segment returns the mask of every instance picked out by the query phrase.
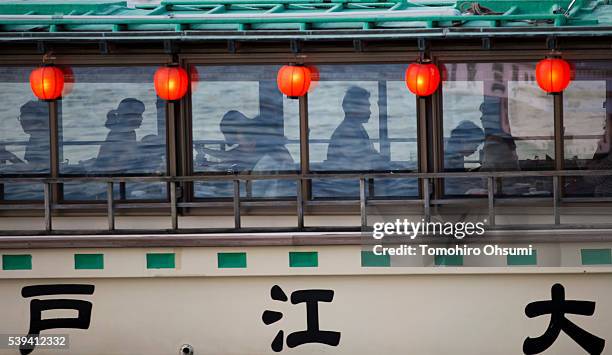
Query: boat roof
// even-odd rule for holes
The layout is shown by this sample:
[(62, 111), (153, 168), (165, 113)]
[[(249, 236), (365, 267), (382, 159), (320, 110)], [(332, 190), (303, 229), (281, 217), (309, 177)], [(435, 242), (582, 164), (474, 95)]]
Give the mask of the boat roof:
[(606, 36), (612, 34), (612, 7), (607, 0), (343, 0), (164, 0), (156, 4), (129, 6), (126, 1), (104, 1), (11, 0), (0, 3), (0, 40), (29, 40), (39, 38), (128, 38), (133, 39), (170, 38), (191, 39), (292, 38), (297, 39), (390, 37), (394, 38), (417, 37), (521, 36), (546, 35), (573, 36)]

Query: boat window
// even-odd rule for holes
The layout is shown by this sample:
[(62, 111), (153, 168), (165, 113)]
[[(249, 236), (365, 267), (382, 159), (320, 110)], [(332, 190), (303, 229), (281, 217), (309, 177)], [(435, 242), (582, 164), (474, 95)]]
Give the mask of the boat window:
[[(50, 165), (49, 144), (50, 140), (49, 129), (49, 106), (47, 102), (39, 101), (32, 93), (29, 82), (29, 75), (34, 67), (0, 67), (0, 100), (3, 104), (0, 108), (0, 175), (29, 174), (48, 174)], [(0, 187), (0, 196), (7, 200), (35, 200), (42, 199), (43, 186), (27, 183), (10, 183)]]
[[(612, 66), (611, 62), (579, 61), (573, 63), (575, 78), (563, 93), (564, 133), (565, 170), (579, 169), (589, 170), (604, 169), (612, 169), (611, 139), (612, 135)], [(586, 176), (584, 177), (565, 177), (564, 182), (564, 189), (566, 194), (572, 196), (592, 196), (607, 197), (612, 196), (612, 176)]]
[[(59, 117), (60, 173), (68, 175), (98, 175), (166, 174), (166, 142), (165, 103), (157, 98), (153, 83), (153, 78), (156, 67), (141, 66), (139, 67), (73, 67), (74, 82), (70, 92), (59, 103), (58, 113)], [(158, 199), (165, 198), (165, 185), (161, 183), (129, 183), (117, 185), (118, 192), (116, 196), (123, 199)], [(63, 195), (65, 200), (85, 200), (106, 199), (106, 188), (105, 184), (89, 183), (84, 186), (78, 182), (63, 185)]]
[[(445, 171), (498, 171), (545, 170), (554, 168), (554, 109), (552, 96), (544, 93), (537, 85), (534, 75), (535, 63), (448, 63), (444, 65), (443, 98), (443, 146), (444, 154), (443, 165)], [(504, 178), (496, 180), (495, 194), (499, 196), (546, 196), (552, 194), (552, 179), (545, 177), (530, 177), (528, 178)], [(486, 179), (476, 178), (450, 178), (445, 180), (444, 190), (447, 195), (474, 196), (486, 195), (487, 191)]]
[[(278, 89), (276, 79), (280, 65), (243, 65), (241, 66), (199, 66), (195, 68), (198, 81), (192, 88), (192, 112), (193, 168), (194, 173), (219, 174), (236, 173), (269, 174), (298, 172), (300, 165), (298, 100), (286, 98)], [(241, 196), (257, 198), (278, 197), (290, 197), (296, 195), (297, 184), (294, 180), (256, 180), (241, 186)], [(233, 186), (231, 180), (195, 183), (194, 193), (197, 198), (208, 198), (229, 197), (233, 195)]]
[[(308, 98), (310, 171), (318, 172), (366, 172), (417, 171), (418, 163), (416, 115), (416, 98), (406, 87), (404, 80), (407, 64), (369, 64), (365, 65), (317, 65), (320, 80), (311, 91)], [(312, 180), (312, 197), (359, 197), (359, 185), (358, 180), (331, 179)], [(377, 179), (367, 184), (369, 196), (416, 196), (418, 191), (416, 179)]]

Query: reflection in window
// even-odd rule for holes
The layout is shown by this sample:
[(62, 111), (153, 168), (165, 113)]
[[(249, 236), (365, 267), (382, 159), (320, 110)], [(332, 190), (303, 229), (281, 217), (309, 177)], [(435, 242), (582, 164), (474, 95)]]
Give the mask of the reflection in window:
[[(157, 99), (152, 81), (155, 67), (75, 67), (72, 92), (61, 101), (59, 120), (60, 133), (60, 173), (69, 175), (112, 174), (118, 175), (135, 174), (164, 174), (166, 170), (166, 156), (165, 102)], [(115, 196), (125, 199), (165, 199), (165, 183), (128, 183), (118, 184)], [(63, 185), (64, 198), (68, 200), (75, 199), (81, 200), (106, 199), (106, 187), (102, 184), (93, 183), (83, 184), (74, 183)]]
[[(564, 139), (565, 169), (571, 170), (576, 169), (594, 170), (599, 169), (612, 169), (612, 154), (610, 154), (612, 133), (612, 65), (608, 62), (592, 62), (575, 62), (575, 78), (563, 94), (564, 111)], [(612, 176), (593, 176), (591, 177), (570, 177), (564, 178), (564, 189), (566, 194), (577, 196), (612, 196)]]
[[(446, 64), (446, 79), (443, 83), (443, 111), (444, 171), (494, 171), (545, 170), (554, 168), (554, 139), (553, 102), (552, 97), (539, 89), (535, 81), (533, 63), (472, 63), (468, 64)], [(505, 178), (497, 181), (496, 194), (500, 195), (527, 196), (550, 195), (551, 191), (552, 178)], [(487, 193), (486, 179), (474, 178), (453, 178), (445, 179), (444, 190), (447, 195), (483, 195)]]
[[(0, 67), (0, 100), (3, 104), (0, 108), (0, 175), (17, 174), (48, 174), (50, 158), (49, 141), (49, 116), (48, 103), (37, 100), (32, 93), (29, 83), (29, 73), (35, 68), (13, 67)], [(42, 199), (42, 185), (27, 183), (7, 184), (0, 188), (0, 196), (7, 200), (33, 200)]]
[[(317, 171), (339, 172), (344, 171), (416, 171), (418, 163), (416, 117), (416, 99), (407, 89), (403, 80), (406, 65), (377, 65), (322, 65), (317, 67), (320, 74), (320, 80), (308, 96), (309, 126), (310, 170)], [(418, 194), (416, 179), (377, 179), (367, 184), (369, 196), (414, 196)], [(313, 180), (312, 193), (314, 197), (359, 197), (358, 182), (354, 180)]]
[[(195, 172), (212, 174), (241, 173), (255, 173), (267, 174), (295, 172), (299, 170), (299, 126), (298, 101), (283, 97), (276, 84), (276, 77), (279, 66), (271, 65), (243, 66), (205, 66), (197, 67), (199, 81), (192, 94), (193, 168)], [(288, 197), (296, 195), (296, 182), (287, 180), (260, 180), (241, 184), (241, 195), (248, 197)], [(202, 198), (228, 197), (233, 195), (233, 186), (230, 181), (195, 183), (195, 196)]]

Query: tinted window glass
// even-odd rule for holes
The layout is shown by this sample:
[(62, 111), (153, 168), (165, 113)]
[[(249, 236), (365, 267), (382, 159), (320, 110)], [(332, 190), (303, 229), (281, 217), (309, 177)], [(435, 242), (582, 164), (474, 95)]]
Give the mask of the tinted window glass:
[[(166, 170), (166, 155), (165, 103), (157, 98), (154, 90), (153, 77), (156, 67), (76, 67), (71, 69), (75, 75), (71, 93), (65, 96), (60, 103), (59, 131), (60, 143), (60, 174), (81, 175), (100, 174), (104, 175), (149, 174), (164, 174)], [(118, 187), (119, 197), (130, 199), (151, 198), (156, 199), (165, 197), (165, 185), (160, 183), (146, 184), (131, 183), (122, 188)], [(105, 186), (98, 184), (91, 184), (85, 189), (79, 184), (64, 184), (64, 199), (105, 199)]]
[[(4, 103), (0, 106), (0, 175), (15, 174), (48, 174), (50, 157), (49, 148), (49, 118), (48, 103), (40, 101), (32, 94), (29, 82), (29, 76), (34, 67), (0, 67), (0, 102)], [(25, 200), (42, 199), (42, 185), (26, 183), (22, 184), (7, 184), (2, 187), (3, 198), (9, 200)]]
[[(596, 170), (604, 169), (608, 170), (612, 168), (611, 140), (612, 136), (612, 65), (608, 62), (575, 62), (575, 78), (563, 93), (565, 134), (564, 138), (565, 168), (569, 170), (573, 169)], [(593, 176), (591, 177), (565, 177), (564, 182), (565, 192), (569, 195), (600, 196), (612, 196), (612, 176)]]
[[(445, 80), (443, 84), (443, 113), (444, 171), (496, 171), (545, 170), (554, 168), (554, 145), (553, 98), (538, 88), (534, 75), (535, 63), (458, 63), (445, 65)], [(547, 195), (551, 193), (552, 178), (504, 178), (496, 182), (496, 195), (529, 196)], [(451, 195), (485, 195), (487, 190), (485, 179), (467, 179), (453, 178), (445, 180), (445, 193)]]
[[(295, 172), (299, 170), (300, 157), (299, 150), (299, 126), (298, 101), (284, 97), (277, 87), (276, 78), (279, 66), (271, 65), (243, 66), (200, 66), (196, 68), (199, 80), (192, 91), (193, 168), (195, 172), (214, 174), (241, 173), (259, 173), (266, 174)], [(241, 187), (242, 195), (249, 197), (279, 197), (296, 196), (296, 185), (294, 181), (272, 180), (261, 180), (245, 183)], [(201, 182), (195, 185), (195, 196), (203, 198), (225, 197), (232, 196), (233, 186), (231, 182)]]
[[(370, 65), (324, 65), (318, 66), (320, 80), (308, 96), (309, 127), (310, 169), (316, 171), (341, 172), (346, 171), (416, 171), (418, 164), (416, 117), (416, 97), (408, 91), (404, 82), (404, 75), (407, 65), (368, 64)], [(387, 196), (414, 196), (418, 193), (416, 179), (378, 179), (368, 184), (370, 195)], [(359, 196), (357, 181), (335, 180), (313, 180), (313, 197)]]

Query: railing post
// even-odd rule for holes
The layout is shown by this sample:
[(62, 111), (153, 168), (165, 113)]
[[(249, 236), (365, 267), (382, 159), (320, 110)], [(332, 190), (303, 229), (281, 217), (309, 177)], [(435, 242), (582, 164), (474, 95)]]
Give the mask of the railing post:
[(240, 180), (236, 179), (237, 180), (233, 180), (233, 185), (234, 191), (233, 198), (234, 220), (234, 225), (235, 229), (240, 229), (241, 227), (240, 203)]
[(52, 231), (52, 208), (51, 191), (51, 187), (50, 183), (46, 182), (44, 184), (44, 210), (45, 230), (48, 232)]
[(171, 180), (170, 185), (170, 198), (171, 220), (171, 228), (174, 230), (178, 229), (178, 220), (177, 207), (176, 186), (176, 182)]
[(364, 177), (360, 177), (359, 183), (360, 199), (360, 210), (361, 224), (361, 228), (366, 228), (367, 226), (367, 214), (366, 191), (365, 186), (366, 186)]
[(113, 191), (114, 187), (114, 183), (110, 180), (107, 184), (107, 210), (108, 226), (108, 230), (112, 232), (115, 228), (115, 223), (114, 200), (114, 195)]
[(424, 179), (423, 177), (423, 202), (424, 216), (425, 222), (430, 222), (431, 218), (431, 210), (430, 191), (429, 178), (425, 177)]
[(489, 225), (490, 227), (494, 227), (496, 222), (495, 221), (495, 205), (494, 200), (495, 182), (495, 178), (491, 176), (490, 175), (487, 179), (488, 183), (488, 211)]
[(298, 229), (303, 229), (304, 227), (304, 210), (303, 193), (303, 189), (302, 187), (304, 183), (304, 180), (300, 178), (300, 179), (296, 180), (297, 193), (296, 197), (297, 209), (297, 225)]
[(553, 176), (553, 207), (554, 221), (555, 225), (560, 225), (561, 222), (560, 217), (560, 205), (559, 207), (560, 201), (560, 177), (558, 176)]

